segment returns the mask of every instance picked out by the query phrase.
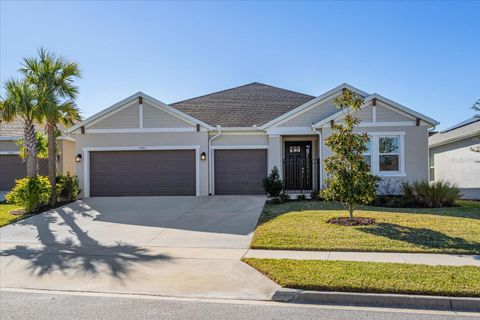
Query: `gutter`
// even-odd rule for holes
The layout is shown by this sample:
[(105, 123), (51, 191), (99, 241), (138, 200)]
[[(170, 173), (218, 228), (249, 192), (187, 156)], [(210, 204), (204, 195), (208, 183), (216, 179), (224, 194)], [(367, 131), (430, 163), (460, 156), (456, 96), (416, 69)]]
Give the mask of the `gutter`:
[(322, 133), (316, 129), (314, 124), (312, 124), (311, 128), (313, 132), (317, 134), (318, 136), (319, 142), (318, 140), (319, 156), (319, 175), (319, 180), (320, 178), (319, 185), (320, 189), (322, 188), (323, 176), (323, 149)]
[(208, 163), (208, 188), (209, 196), (213, 195), (212, 194), (212, 175), (211, 175), (213, 170), (212, 167), (213, 163), (212, 158), (213, 153), (211, 147), (212, 149), (212, 141), (221, 136), (222, 130), (220, 125), (216, 125), (216, 130), (219, 132), (209, 140), (208, 143), (208, 152), (209, 156)]

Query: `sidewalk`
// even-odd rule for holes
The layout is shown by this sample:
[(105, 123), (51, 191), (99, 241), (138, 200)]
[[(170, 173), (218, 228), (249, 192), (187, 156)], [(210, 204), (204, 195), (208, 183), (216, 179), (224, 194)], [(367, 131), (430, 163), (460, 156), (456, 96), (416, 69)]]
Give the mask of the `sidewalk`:
[(434, 265), (457, 266), (476, 266), (480, 267), (480, 255), (466, 255), (444, 254), (401, 253), (375, 252), (347, 252), (325, 251), (306, 251), (284, 250), (261, 250), (251, 249), (243, 256), (246, 258), (259, 258), (282, 259), (307, 260), (332, 260), (355, 261), (383, 262)]

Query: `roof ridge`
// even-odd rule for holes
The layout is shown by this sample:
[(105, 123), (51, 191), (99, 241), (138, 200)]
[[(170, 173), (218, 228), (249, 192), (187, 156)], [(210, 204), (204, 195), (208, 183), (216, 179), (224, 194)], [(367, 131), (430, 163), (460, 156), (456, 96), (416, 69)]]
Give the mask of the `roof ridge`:
[(270, 85), (258, 82), (254, 81), (256, 82), (253, 82), (238, 86), (229, 88), (198, 96), (186, 99), (171, 103), (169, 105), (173, 106), (184, 102), (192, 100), (209, 96), (225, 92), (244, 87), (249, 86), (256, 84), (273, 88), (286, 91), (297, 94), (299, 94), (310, 97), (314, 98), (314, 96), (309, 95), (302, 93), (286, 89)]

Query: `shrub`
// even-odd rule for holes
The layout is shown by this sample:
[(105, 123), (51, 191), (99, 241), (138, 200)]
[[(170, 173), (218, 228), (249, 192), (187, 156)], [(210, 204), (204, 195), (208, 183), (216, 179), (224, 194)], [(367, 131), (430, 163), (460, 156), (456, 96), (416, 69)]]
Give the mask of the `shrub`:
[(406, 182), (402, 184), (402, 188), (404, 195), (405, 203), (428, 207), (446, 207), (455, 205), (455, 201), (459, 199), (460, 195), (460, 191), (457, 186), (446, 181), (438, 181), (429, 183), (428, 181), (416, 181), (412, 183)]
[(280, 194), (279, 199), (282, 201), (280, 202), (285, 202), (290, 200), (290, 196), (286, 193), (284, 192)]
[(26, 211), (30, 213), (34, 211), (40, 207), (40, 206), (48, 203), (50, 195), (52, 189), (47, 177), (43, 176), (36, 176), (38, 177), (31, 178), (27, 177), (22, 179), (16, 180), (16, 183), (13, 189), (6, 195), (6, 199), (8, 203), (13, 203), (18, 204), (25, 207)]
[(272, 197), (276, 197), (280, 195), (283, 189), (283, 184), (281, 179), (280, 178), (278, 167), (274, 166), (269, 175), (263, 179), (263, 186), (268, 195)]
[(57, 196), (60, 201), (71, 201), (76, 200), (81, 191), (79, 187), (79, 183), (77, 175), (71, 176), (68, 172), (67, 175), (58, 175), (56, 178), (56, 184)]
[(297, 200), (301, 201), (306, 200), (306, 195), (305, 194), (301, 194), (297, 196)]

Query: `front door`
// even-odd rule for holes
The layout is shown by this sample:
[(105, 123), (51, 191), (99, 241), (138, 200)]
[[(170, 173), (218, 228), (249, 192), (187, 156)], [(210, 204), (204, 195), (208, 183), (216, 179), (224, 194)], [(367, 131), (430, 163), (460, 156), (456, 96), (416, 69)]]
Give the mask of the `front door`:
[(312, 145), (311, 141), (285, 141), (285, 148), (284, 171), (284, 181), (286, 190), (312, 190)]

